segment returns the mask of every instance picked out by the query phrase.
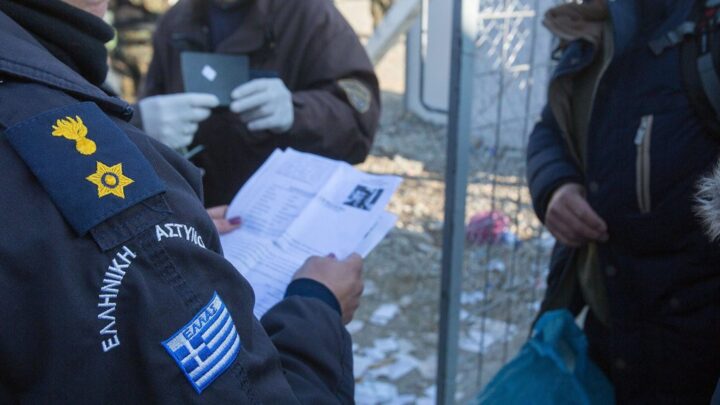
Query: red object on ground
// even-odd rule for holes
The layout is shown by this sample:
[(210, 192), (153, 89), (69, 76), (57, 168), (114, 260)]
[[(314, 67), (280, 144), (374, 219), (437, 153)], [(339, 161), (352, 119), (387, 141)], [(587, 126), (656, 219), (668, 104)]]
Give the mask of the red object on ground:
[(469, 221), (466, 227), (466, 237), (469, 242), (477, 245), (494, 244), (500, 242), (510, 222), (510, 218), (498, 211), (488, 211), (475, 214)]

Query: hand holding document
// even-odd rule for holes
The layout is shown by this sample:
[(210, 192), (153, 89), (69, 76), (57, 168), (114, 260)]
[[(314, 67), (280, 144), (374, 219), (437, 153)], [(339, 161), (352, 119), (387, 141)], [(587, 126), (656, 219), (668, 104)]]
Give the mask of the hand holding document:
[(384, 210), (401, 179), (395, 176), (365, 174), (346, 163), (289, 149), (285, 151), (276, 150), (238, 193), (228, 208), (227, 217), (242, 217), (242, 228), (220, 237), (225, 256), (251, 284), (256, 295), (255, 314), (258, 318), (283, 298), (285, 290), (296, 270), (311, 256), (324, 256), (331, 253), (342, 259), (355, 252), (364, 257), (378, 244), (394, 225), (396, 217)]

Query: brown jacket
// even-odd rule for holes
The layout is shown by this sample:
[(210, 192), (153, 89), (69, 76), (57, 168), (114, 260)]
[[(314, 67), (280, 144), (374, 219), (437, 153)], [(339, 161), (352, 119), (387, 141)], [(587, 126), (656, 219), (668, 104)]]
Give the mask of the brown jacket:
[[(564, 41), (569, 41), (582, 38), (593, 44), (598, 50), (593, 62), (585, 69), (573, 75), (562, 76), (551, 81), (549, 88), (548, 102), (564, 138), (573, 157), (581, 168), (585, 167), (587, 129), (596, 94), (597, 87), (614, 54), (614, 46), (611, 23), (605, 3), (601, 1), (592, 3), (578, 4), (565, 4), (549, 10), (546, 15), (544, 23), (549, 30)], [(609, 315), (606, 291), (598, 260), (597, 244), (590, 243), (584, 247), (575, 250), (566, 264), (557, 289), (549, 292), (543, 305), (545, 310), (570, 307), (578, 286), (583, 299), (602, 323), (607, 324)], [(563, 13), (576, 13), (583, 18), (563, 19)]]
[[(237, 115), (226, 109), (219, 109), (200, 125), (193, 145), (203, 145), (206, 149), (191, 159), (204, 170), (205, 204), (210, 206), (228, 203), (242, 185), (276, 147), (289, 147), (355, 163), (363, 161), (368, 153), (378, 124), (380, 109), (379, 86), (371, 64), (355, 33), (329, 0), (255, 0), (248, 5), (243, 24), (212, 51), (219, 53), (249, 55), (251, 70), (273, 73), (280, 77), (293, 94), (294, 124), (287, 133), (277, 135), (269, 132), (250, 133)], [(207, 23), (201, 9), (190, 0), (182, 0), (160, 20), (154, 39), (155, 55), (148, 74), (144, 96), (184, 92), (179, 58), (181, 51), (210, 51)]]

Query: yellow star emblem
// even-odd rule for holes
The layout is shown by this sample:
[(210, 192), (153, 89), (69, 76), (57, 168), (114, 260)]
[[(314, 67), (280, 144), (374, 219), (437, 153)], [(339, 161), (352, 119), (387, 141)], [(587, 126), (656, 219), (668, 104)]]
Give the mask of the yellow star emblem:
[(122, 168), (122, 162), (110, 167), (97, 160), (97, 168), (96, 172), (85, 178), (98, 187), (98, 199), (110, 194), (111, 194), (124, 199), (124, 187), (134, 182), (135, 181), (123, 175)]

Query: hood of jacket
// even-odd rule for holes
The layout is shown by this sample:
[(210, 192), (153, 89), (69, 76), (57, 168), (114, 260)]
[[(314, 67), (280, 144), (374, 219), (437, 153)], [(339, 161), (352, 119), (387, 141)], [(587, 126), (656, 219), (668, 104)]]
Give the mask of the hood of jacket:
[(720, 239), (720, 162), (711, 174), (700, 181), (698, 189), (697, 198), (696, 212), (701, 219), (705, 227), (707, 233), (712, 240), (716, 240)]

